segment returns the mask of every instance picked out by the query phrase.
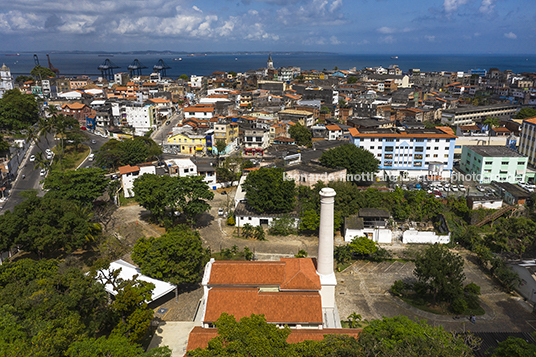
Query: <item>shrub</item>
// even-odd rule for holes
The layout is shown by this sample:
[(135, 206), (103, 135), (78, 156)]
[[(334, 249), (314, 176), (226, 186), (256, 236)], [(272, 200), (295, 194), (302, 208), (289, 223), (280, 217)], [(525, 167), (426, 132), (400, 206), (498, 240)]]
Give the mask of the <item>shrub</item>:
[(227, 225), (232, 226), (234, 226), (236, 223), (234, 216), (230, 215), (227, 219)]
[(276, 219), (274, 219), (270, 225), (270, 226), (269, 230), (270, 234), (275, 235), (287, 236), (287, 235), (295, 233), (296, 230), (294, 226), (295, 221), (291, 218), (287, 216), (288, 217), (283, 217)]
[(391, 287), (391, 293), (392, 293), (397, 296), (402, 296), (406, 288), (406, 284), (402, 281), (400, 280), (396, 280)]
[(460, 314), (464, 312), (468, 308), (468, 304), (466, 300), (462, 297), (461, 296), (456, 298), (455, 298), (452, 303), (451, 306), (452, 311), (458, 314)]
[(348, 245), (344, 245), (340, 246), (336, 246), (334, 249), (334, 256), (337, 263), (338, 264), (343, 264), (351, 260), (352, 256), (352, 250), (350, 246)]
[(295, 256), (295, 258), (304, 258), (308, 256), (308, 253), (304, 250), (302, 249), (301, 248)]
[(245, 246), (243, 251), (244, 257), (246, 260), (251, 261), (253, 257), (253, 252), (246, 246)]
[(474, 283), (469, 283), (471, 284), (467, 284), (464, 288), (464, 292), (469, 294), (480, 295), (480, 286), (479, 286)]
[(386, 249), (381, 247), (378, 247), (377, 251), (373, 254), (371, 255), (370, 260), (377, 262), (379, 262), (391, 259), (392, 258), (392, 254)]

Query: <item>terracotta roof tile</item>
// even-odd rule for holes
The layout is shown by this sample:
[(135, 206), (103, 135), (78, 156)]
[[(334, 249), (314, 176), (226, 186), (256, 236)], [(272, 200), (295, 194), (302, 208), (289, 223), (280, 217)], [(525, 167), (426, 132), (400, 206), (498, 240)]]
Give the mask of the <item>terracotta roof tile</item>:
[(339, 126), (335, 125), (326, 125), (326, 129), (332, 131), (337, 131), (342, 129)]
[(527, 118), (523, 120), (531, 124), (536, 124), (536, 117), (530, 117), (532, 118)]
[(272, 262), (265, 261), (247, 262), (221, 261), (217, 261), (212, 264), (209, 285), (251, 285), (255, 286), (268, 285), (278, 285), (285, 279), (285, 263), (276, 261)]
[(281, 258), (281, 261), (286, 262), (285, 281), (280, 286), (280, 290), (320, 290), (321, 288), (320, 280), (313, 263), (312, 259), (308, 258)]
[(247, 317), (253, 314), (263, 314), (268, 322), (293, 324), (298, 323), (311, 323), (322, 324), (323, 320), (320, 294), (316, 291), (312, 292), (265, 292), (255, 288), (211, 288), (208, 293), (204, 322), (211, 322), (216, 321), (223, 312), (233, 315), (238, 320), (243, 317)]
[(129, 173), (136, 172), (140, 170), (138, 166), (133, 166), (127, 165), (118, 168), (121, 175)]

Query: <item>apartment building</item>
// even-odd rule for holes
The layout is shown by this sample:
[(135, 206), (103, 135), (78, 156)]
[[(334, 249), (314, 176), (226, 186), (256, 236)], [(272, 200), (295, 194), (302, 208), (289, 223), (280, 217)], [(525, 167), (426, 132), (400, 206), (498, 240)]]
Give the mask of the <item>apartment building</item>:
[(269, 130), (262, 129), (258, 128), (244, 128), (244, 138), (243, 143), (245, 155), (253, 155), (251, 156), (263, 155), (265, 149), (269, 146), (270, 140), (269, 134)]
[(471, 175), (471, 179), (483, 183), (491, 183), (492, 181), (513, 183), (524, 182), (526, 174), (528, 161), (526, 157), (511, 149), (505, 146), (478, 146), (463, 146), (460, 164), (460, 169), (466, 174)]
[(488, 117), (493, 117), (501, 119), (508, 119), (516, 114), (519, 107), (515, 105), (505, 104), (495, 104), (497, 105), (479, 106), (469, 106), (452, 109), (447, 109), (442, 112), (441, 123), (449, 125), (471, 125), (483, 122)]
[(388, 129), (362, 129), (350, 128), (350, 142), (369, 151), (378, 159), (380, 173), (397, 176), (404, 172), (410, 177), (420, 177), (430, 175), (430, 169), (434, 171), (434, 176), (440, 176), (446, 178), (450, 177), (453, 166), (454, 151), (456, 136), (450, 128), (444, 127), (438, 127), (433, 129), (417, 130), (401, 130), (392, 128)]
[(528, 157), (528, 164), (532, 166), (532, 167), (536, 166), (536, 117), (523, 120), (520, 134), (520, 138), (518, 150), (521, 154)]
[(166, 149), (170, 150), (175, 153), (192, 154), (206, 154), (207, 149), (206, 144), (206, 136), (203, 134), (197, 134), (186, 130), (168, 137)]
[(152, 105), (145, 105), (130, 103), (124, 107), (124, 113), (123, 122), (132, 127), (135, 135), (143, 135), (151, 130), (155, 124), (155, 107)]

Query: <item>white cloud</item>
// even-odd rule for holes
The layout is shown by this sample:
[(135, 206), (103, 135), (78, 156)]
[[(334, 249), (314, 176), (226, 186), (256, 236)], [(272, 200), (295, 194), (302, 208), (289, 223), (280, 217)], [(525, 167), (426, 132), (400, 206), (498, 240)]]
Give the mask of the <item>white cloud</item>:
[(380, 38), (380, 42), (382, 43), (391, 44), (395, 42), (396, 42), (396, 40), (393, 36), (389, 35), (390, 36), (387, 36)]
[(377, 31), (384, 34), (388, 34), (395, 33), (396, 31), (396, 29), (387, 27), (382, 27), (378, 29), (377, 30)]
[(467, 3), (470, 0), (444, 0), (444, 4), (443, 6), (445, 11), (448, 13), (452, 12), (458, 9), (458, 7), (459, 7)]
[(435, 36), (431, 35), (425, 35), (424, 38), (430, 42), (435, 42)]
[(493, 12), (495, 6), (494, 2), (496, 1), (494, 0), (482, 0), (481, 7), (480, 5), (479, 11), (486, 14)]
[(407, 28), (400, 29), (388, 27), (380, 27), (382, 28), (378, 28), (377, 31), (383, 34), (403, 33), (406, 33), (412, 31), (412, 29), (405, 27)]
[(505, 37), (509, 39), (517, 39), (517, 35), (515, 33), (511, 32), (507, 33), (505, 33), (504, 36)]
[(330, 5), (329, 12), (332, 13), (338, 9), (342, 6), (342, 0), (336, 0)]
[(333, 45), (338, 45), (342, 43), (337, 39), (337, 37), (336, 36), (331, 36), (330, 39), (330, 43)]
[(192, 9), (198, 12), (203, 13), (203, 11), (196, 6), (194, 6), (196, 5), (192, 6)]

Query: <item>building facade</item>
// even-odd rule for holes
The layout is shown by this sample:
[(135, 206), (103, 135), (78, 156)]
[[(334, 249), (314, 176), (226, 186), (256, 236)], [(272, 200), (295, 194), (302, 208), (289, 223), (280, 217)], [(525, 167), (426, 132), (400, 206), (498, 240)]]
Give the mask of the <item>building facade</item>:
[(397, 176), (406, 173), (410, 177), (420, 177), (430, 175), (430, 170), (433, 165), (434, 176), (440, 176), (446, 178), (450, 177), (452, 169), (456, 136), (450, 128), (437, 127), (432, 129), (418, 130), (376, 129), (362, 129), (350, 128), (350, 142), (371, 152), (379, 162), (380, 175), (384, 172), (389, 175)]
[(466, 174), (471, 175), (472, 179), (482, 183), (491, 183), (492, 181), (513, 183), (524, 182), (527, 168), (527, 158), (513, 150), (503, 146), (463, 146), (460, 164), (460, 169)]
[(518, 149), (521, 154), (528, 157), (528, 164), (532, 166), (536, 166), (536, 117), (523, 120), (521, 129), (519, 145)]

